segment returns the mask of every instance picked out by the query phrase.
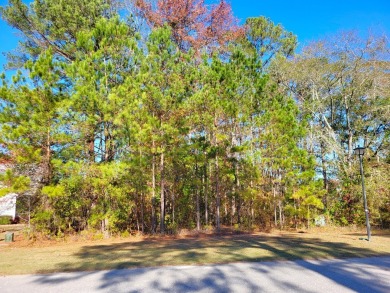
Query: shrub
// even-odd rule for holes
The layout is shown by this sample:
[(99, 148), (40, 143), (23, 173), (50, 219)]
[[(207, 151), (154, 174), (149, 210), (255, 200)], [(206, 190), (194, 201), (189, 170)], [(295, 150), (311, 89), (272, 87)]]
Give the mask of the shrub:
[(12, 220), (12, 217), (10, 216), (0, 216), (0, 225), (6, 225), (11, 224)]

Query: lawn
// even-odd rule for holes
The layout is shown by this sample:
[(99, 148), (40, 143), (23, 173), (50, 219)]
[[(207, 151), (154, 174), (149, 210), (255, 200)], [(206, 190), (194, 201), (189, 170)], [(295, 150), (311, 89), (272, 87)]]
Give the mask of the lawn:
[(377, 231), (373, 233), (372, 241), (360, 240), (364, 235), (364, 231), (350, 231), (342, 230), (322, 231), (317, 229), (312, 231), (259, 233), (251, 234), (233, 234), (215, 235), (203, 234), (187, 236), (169, 237), (156, 236), (152, 237), (131, 237), (124, 239), (114, 239), (90, 241), (75, 240), (44, 242), (30, 242), (19, 240), (10, 244), (0, 241), (0, 275), (39, 273), (50, 273), (64, 271), (87, 271), (152, 266), (204, 264), (249, 261), (260, 261), (306, 259), (320, 259), (375, 256), (380, 255), (390, 255), (390, 231)]

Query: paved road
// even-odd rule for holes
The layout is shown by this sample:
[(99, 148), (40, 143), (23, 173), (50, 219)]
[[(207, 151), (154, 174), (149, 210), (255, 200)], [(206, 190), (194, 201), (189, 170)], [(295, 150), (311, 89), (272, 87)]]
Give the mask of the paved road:
[(312, 260), (248, 263), (238, 263), (218, 265), (162, 267), (90, 272), (63, 273), (43, 275), (0, 276), (0, 293), (37, 292), (73, 292), (77, 293), (88, 292), (240, 292), (390, 292), (390, 257), (376, 257), (372, 258), (316, 261)]

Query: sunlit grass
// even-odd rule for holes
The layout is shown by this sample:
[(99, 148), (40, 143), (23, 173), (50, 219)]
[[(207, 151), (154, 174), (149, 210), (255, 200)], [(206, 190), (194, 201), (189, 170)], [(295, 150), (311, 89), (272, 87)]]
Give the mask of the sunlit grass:
[(0, 241), (0, 274), (49, 273), (63, 271), (83, 271), (151, 266), (183, 265), (221, 263), (248, 261), (260, 261), (306, 259), (318, 259), (372, 256), (390, 254), (390, 232), (384, 232), (374, 235), (371, 242), (358, 239), (365, 235), (358, 233), (334, 231), (326, 232), (313, 231), (305, 233), (298, 233), (276, 232), (268, 234), (262, 233), (249, 235), (217, 236), (204, 235), (186, 238), (156, 237), (101, 240), (97, 241), (76, 241), (43, 243), (37, 242), (33, 244), (25, 242), (15, 242), (9, 245)]

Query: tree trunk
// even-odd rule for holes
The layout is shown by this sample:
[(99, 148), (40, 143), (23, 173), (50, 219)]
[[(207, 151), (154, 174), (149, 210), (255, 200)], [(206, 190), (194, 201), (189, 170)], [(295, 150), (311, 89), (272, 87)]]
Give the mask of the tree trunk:
[(241, 223), (240, 219), (240, 215), (241, 201), (239, 196), (240, 188), (239, 171), (238, 163), (236, 163), (235, 174), (235, 179), (237, 195), (236, 205), (237, 219), (237, 223), (239, 224)]
[(250, 226), (252, 227), (254, 223), (254, 210), (253, 203), (253, 199), (251, 199), (250, 202)]
[[(216, 150), (215, 161), (215, 186), (216, 206), (216, 228), (218, 232), (220, 229), (220, 203), (219, 184), (219, 170), (218, 153), (218, 149)], [(217, 136), (218, 124), (216, 115), (215, 113), (214, 120), (214, 134), (213, 132), (214, 140), (214, 147), (218, 148), (218, 141)]]
[[(145, 202), (144, 195), (144, 194), (141, 190), (140, 194), (141, 206), (141, 229), (143, 235), (144, 233), (145, 223), (144, 216)], [(139, 149), (139, 164), (138, 168), (142, 169), (142, 163), (141, 159), (143, 154), (142, 153), (141, 149)], [(139, 188), (141, 189), (142, 182), (139, 176), (138, 187)]]
[[(251, 193), (250, 206), (250, 225), (252, 226), (254, 223), (254, 203), (253, 196)], [(250, 184), (251, 192), (252, 194), (253, 188), (253, 180), (251, 179)]]
[(44, 177), (45, 183), (49, 184), (51, 180), (52, 175), (51, 156), (51, 140), (50, 129), (48, 126), (47, 133), (45, 151), (46, 155), (45, 153), (45, 170), (46, 174), (44, 174)]
[(236, 201), (234, 193), (235, 193), (235, 191), (233, 188), (233, 195), (231, 201), (231, 210), (230, 221), (230, 225), (233, 226), (234, 218), (234, 217), (236, 213)]
[(143, 235), (144, 233), (145, 224), (144, 217), (144, 195), (142, 191), (141, 193), (141, 230)]
[(208, 214), (208, 202), (209, 184), (209, 174), (211, 174), (208, 169), (211, 167), (207, 161), (205, 168), (204, 181), (205, 179), (205, 221), (206, 225), (209, 225)]
[(299, 228), (298, 227), (298, 221), (296, 213), (297, 213), (297, 208), (296, 201), (294, 198), (294, 211), (295, 209), (294, 219), (295, 229)]
[(139, 209), (136, 205), (135, 209), (136, 210), (132, 212), (135, 212), (136, 218), (136, 223), (138, 234), (140, 231), (140, 226), (139, 213)]
[(201, 189), (199, 188), (198, 183), (198, 165), (195, 156), (195, 162), (196, 160), (195, 167), (195, 179), (196, 177), (195, 185), (196, 203), (196, 215), (197, 231), (200, 231), (200, 194), (199, 194)]
[(276, 197), (276, 190), (274, 185), (272, 188), (273, 189), (274, 205), (274, 222), (276, 228), (277, 226), (277, 212)]
[(87, 136), (86, 142), (88, 150), (89, 161), (92, 163), (96, 162), (95, 161), (95, 140), (94, 131), (90, 131), (92, 132)]
[(155, 143), (153, 139), (152, 142), (152, 149), (153, 153), (152, 162), (152, 219), (151, 217), (152, 222), (151, 227), (152, 233), (155, 233), (157, 224), (156, 221), (156, 212), (155, 208), (156, 202), (156, 185), (155, 158), (156, 158), (155, 153)]
[(223, 196), (224, 202), (224, 216), (222, 218), (222, 223), (228, 223), (228, 200), (225, 192)]
[(220, 229), (220, 204), (219, 185), (219, 171), (218, 156), (216, 156), (215, 162), (215, 166), (216, 170), (215, 171), (216, 175), (215, 183), (216, 201), (216, 226), (218, 232)]
[(323, 198), (323, 202), (326, 209), (328, 208), (328, 198), (327, 200), (328, 192), (328, 184), (327, 169), (326, 164), (325, 149), (324, 144), (322, 141), (320, 145), (321, 149), (321, 163), (322, 167), (323, 183), (323, 187), (326, 192), (325, 193)]
[(160, 233), (165, 233), (165, 197), (164, 186), (165, 188), (164, 179), (164, 154), (165, 153), (161, 152), (160, 157)]
[(200, 208), (199, 195), (199, 191), (200, 190), (196, 189), (196, 208), (197, 212), (196, 210), (197, 220), (197, 230), (200, 231)]
[(349, 113), (349, 106), (347, 101), (347, 97), (344, 97), (345, 111), (345, 116), (347, 125), (348, 137), (348, 165), (349, 169), (351, 168), (353, 151), (353, 131), (351, 125)]
[(175, 190), (177, 189), (174, 189), (171, 196), (172, 210), (172, 223), (175, 223)]
[(101, 231), (104, 237), (105, 238), (109, 238), (110, 234), (109, 236), (109, 222), (108, 218), (104, 218), (101, 222)]
[(283, 227), (283, 223), (282, 210), (282, 204), (280, 199), (278, 202), (279, 215), (280, 229), (284, 228)]
[(110, 161), (110, 153), (111, 143), (111, 139), (109, 131), (109, 126), (107, 122), (105, 122), (104, 125), (104, 162), (106, 162)]

